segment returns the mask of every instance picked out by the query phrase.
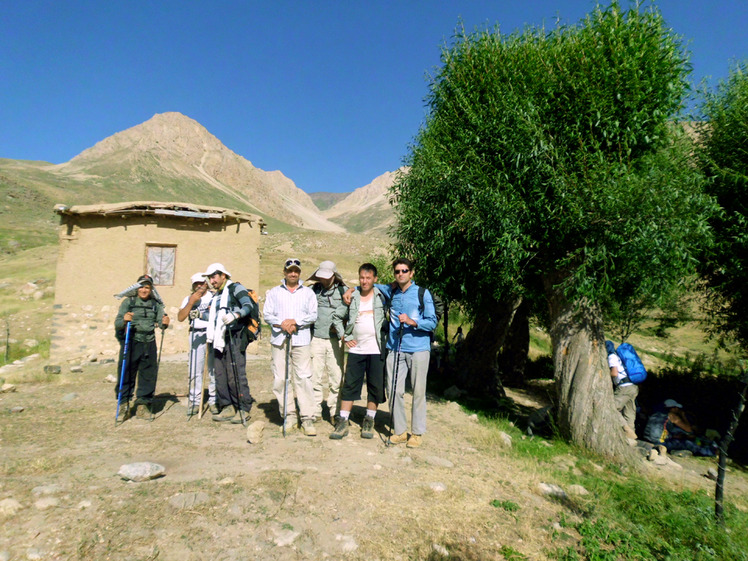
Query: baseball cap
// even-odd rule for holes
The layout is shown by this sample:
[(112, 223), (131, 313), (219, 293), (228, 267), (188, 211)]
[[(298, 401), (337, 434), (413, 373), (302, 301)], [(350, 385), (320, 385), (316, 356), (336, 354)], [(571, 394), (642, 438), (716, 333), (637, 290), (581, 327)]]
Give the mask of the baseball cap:
[(153, 287), (153, 280), (151, 276), (146, 274), (141, 276), (137, 279), (137, 283), (140, 283), (141, 285), (148, 284)]
[(673, 408), (671, 407), (684, 408), (681, 404), (676, 401), (672, 399), (669, 399), (665, 400), (664, 405), (667, 408)]
[(301, 263), (299, 259), (297, 258), (289, 258), (285, 260), (284, 266), (284, 270), (288, 270), (292, 268), (297, 268), (300, 272), (301, 270)]

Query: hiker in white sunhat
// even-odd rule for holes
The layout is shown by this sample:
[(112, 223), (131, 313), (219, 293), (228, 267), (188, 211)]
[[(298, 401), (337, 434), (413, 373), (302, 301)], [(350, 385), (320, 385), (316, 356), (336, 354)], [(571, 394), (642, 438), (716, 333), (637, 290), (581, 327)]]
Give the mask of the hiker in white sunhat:
[(231, 275), (222, 263), (212, 263), (203, 274), (212, 288), (216, 291), (211, 303), (206, 334), (207, 343), (212, 345), (216, 388), (216, 403), (219, 413), (213, 415), (213, 420), (219, 422), (228, 421), (234, 424), (248, 424), (251, 408), (254, 401), (250, 393), (246, 375), (246, 348), (253, 339), (249, 329), (249, 323), (253, 317), (259, 318), (256, 302), (250, 297), (248, 289), (231, 279)]
[(208, 403), (211, 413), (215, 414), (219, 413), (216, 403), (216, 392), (213, 368), (213, 356), (208, 353), (207, 338), (207, 331), (210, 306), (213, 295), (202, 272), (191, 275), (191, 293), (183, 299), (176, 319), (181, 322), (189, 318), (189, 335), (190, 347), (189, 366), (188, 417), (198, 413), (204, 389), (203, 384), (203, 375), (207, 361), (208, 374), (210, 379), (208, 387), (209, 394)]
[[(280, 413), (283, 418), (282, 428), (284, 435), (296, 428), (299, 416), (301, 420), (301, 428), (306, 436), (317, 436), (314, 424), (315, 407), (312, 383), (311, 342), (312, 336), (311, 329), (317, 319), (317, 300), (314, 291), (300, 282), (301, 268), (301, 261), (295, 257), (284, 260), (283, 270), (284, 280), (267, 293), (263, 313), (265, 322), (271, 326), (271, 366), (273, 374), (273, 392), (278, 401)], [(298, 415), (294, 400), (298, 401)]]
[[(326, 260), (320, 263), (319, 267), (307, 280), (315, 283), (310, 286), (317, 298), (317, 318), (314, 324), (311, 343), (313, 374), (313, 387), (315, 407), (315, 421), (321, 419), (323, 414), (323, 401), (327, 404), (330, 422), (334, 424), (335, 418), (339, 413), (339, 392), (341, 383), (344, 355), (340, 336), (333, 324), (333, 313), (343, 302), (342, 295), (347, 288), (333, 261)], [(327, 398), (323, 395), (327, 392)]]

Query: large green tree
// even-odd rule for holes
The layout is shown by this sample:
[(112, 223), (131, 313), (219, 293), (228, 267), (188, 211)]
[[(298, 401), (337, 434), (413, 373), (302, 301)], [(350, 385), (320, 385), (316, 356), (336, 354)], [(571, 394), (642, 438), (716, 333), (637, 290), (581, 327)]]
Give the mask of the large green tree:
[[(505, 36), (499, 30), (459, 33), (451, 46), (442, 52), (442, 66), (431, 82), (428, 100), (430, 112), (406, 159), (411, 171), (392, 188), (398, 215), (398, 250), (417, 259), (420, 277), (478, 316), (514, 312), (522, 299), (545, 308), (552, 341), (560, 428), (574, 441), (603, 453), (624, 454), (625, 442), (613, 400), (604, 350), (603, 311), (655, 303), (693, 273), (696, 251), (709, 237), (705, 215), (710, 205), (702, 191), (700, 176), (691, 163), (691, 145), (673, 119), (682, 107), (689, 67), (682, 47), (655, 9), (623, 9), (616, 3), (607, 8), (598, 7), (578, 25), (526, 30)], [(497, 317), (496, 338), (507, 332)]]
[(710, 303), (718, 330), (740, 342), (744, 353), (748, 348), (748, 242), (748, 63), (735, 65), (727, 80), (720, 84), (716, 91), (707, 96), (703, 106), (704, 120), (698, 129), (700, 141), (699, 157), (704, 171), (709, 180), (707, 190), (715, 196), (722, 211), (712, 219), (717, 244), (707, 254), (703, 269), (708, 285), (712, 289)]

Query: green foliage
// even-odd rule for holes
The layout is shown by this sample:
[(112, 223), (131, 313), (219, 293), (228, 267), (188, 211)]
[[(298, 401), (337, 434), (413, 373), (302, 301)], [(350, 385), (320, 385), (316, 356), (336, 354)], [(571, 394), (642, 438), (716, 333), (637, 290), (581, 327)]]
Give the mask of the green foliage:
[(696, 249), (710, 240), (706, 218), (711, 202), (701, 191), (700, 176), (690, 163), (690, 142), (671, 121), (681, 108), (689, 67), (683, 50), (656, 10), (622, 10), (616, 2), (606, 9), (596, 8), (581, 24), (552, 30), (530, 29), (507, 36), (494, 32), (458, 33), (454, 44), (442, 53), (443, 66), (431, 82), (429, 97), (430, 114), (408, 155), (410, 170), (392, 189), (398, 212), (398, 251), (418, 258), (420, 269), (429, 275), (427, 284), (474, 313), (489, 302), (517, 294), (536, 299), (548, 284), (561, 283), (571, 300), (601, 303), (612, 311), (630, 316), (643, 307), (652, 307), (692, 275)]
[(497, 499), (495, 499), (490, 502), (491, 506), (501, 509), (508, 512), (516, 512), (520, 508), (518, 504), (508, 500), (501, 501)]
[(702, 110), (706, 121), (698, 128), (702, 142), (698, 152), (702, 168), (709, 179), (707, 190), (718, 200), (722, 212), (711, 220), (718, 242), (711, 252), (707, 252), (702, 269), (708, 285), (713, 290), (710, 309), (720, 332), (737, 339), (744, 348), (748, 348), (748, 293), (745, 289), (748, 277), (748, 62), (736, 66), (714, 93), (707, 95)]

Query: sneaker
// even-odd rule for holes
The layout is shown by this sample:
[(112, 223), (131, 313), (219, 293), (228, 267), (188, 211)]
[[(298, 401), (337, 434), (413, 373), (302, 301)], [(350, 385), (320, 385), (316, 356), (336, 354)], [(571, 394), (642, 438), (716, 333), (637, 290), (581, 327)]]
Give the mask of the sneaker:
[(413, 434), (409, 439), (406, 445), (407, 448), (416, 448), (422, 445), (422, 436), (420, 435)]
[(237, 410), (235, 416), (231, 418), (231, 424), (248, 424), (250, 416), (250, 412), (245, 411)]
[(211, 414), (214, 415), (218, 415), (220, 414), (220, 410), (216, 404), (214, 403), (210, 404), (209, 405), (209, 409)]
[(339, 418), (336, 424), (335, 429), (329, 436), (330, 439), (338, 440), (342, 439), (349, 434), (349, 423), (348, 419)]
[(368, 439), (372, 439), (374, 435), (373, 433), (374, 429), (374, 419), (368, 416), (366, 416), (363, 421), (361, 431), (361, 438)]
[(392, 444), (399, 444), (404, 443), (408, 441), (408, 433), (406, 432), (401, 433), (403, 434), (397, 435), (391, 435), (389, 438), (389, 443)]
[(316, 436), (317, 432), (314, 424), (313, 419), (309, 418), (302, 421), (302, 429), (305, 435), (311, 437)]
[(212, 416), (212, 420), (218, 422), (222, 422), (231, 421), (237, 413), (237, 412), (233, 405), (230, 405), (225, 407), (221, 410), (220, 414)]
[(199, 414), (200, 410), (199, 406), (197, 404), (193, 404), (187, 407), (187, 416), (190, 417), (194, 416)]

